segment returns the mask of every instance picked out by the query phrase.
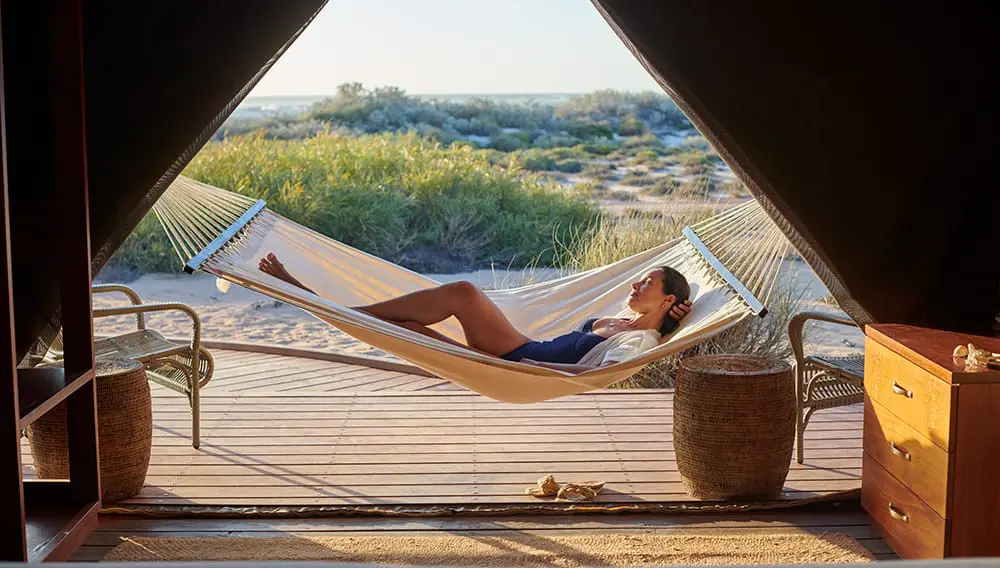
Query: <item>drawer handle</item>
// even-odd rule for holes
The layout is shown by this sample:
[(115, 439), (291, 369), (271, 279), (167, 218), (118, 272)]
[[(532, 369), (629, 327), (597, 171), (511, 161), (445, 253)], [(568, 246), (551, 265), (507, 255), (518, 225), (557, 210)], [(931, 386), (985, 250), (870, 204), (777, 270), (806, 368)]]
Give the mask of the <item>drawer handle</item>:
[(895, 444), (894, 442), (890, 442), (890, 450), (893, 455), (900, 457), (907, 461), (911, 461), (911, 454)]
[(911, 399), (913, 398), (913, 392), (904, 388), (895, 381), (893, 381), (892, 385), (892, 389), (894, 393), (904, 396)]
[(909, 523), (909, 517), (897, 509), (891, 501), (888, 505), (888, 509), (891, 516), (896, 519), (905, 522)]

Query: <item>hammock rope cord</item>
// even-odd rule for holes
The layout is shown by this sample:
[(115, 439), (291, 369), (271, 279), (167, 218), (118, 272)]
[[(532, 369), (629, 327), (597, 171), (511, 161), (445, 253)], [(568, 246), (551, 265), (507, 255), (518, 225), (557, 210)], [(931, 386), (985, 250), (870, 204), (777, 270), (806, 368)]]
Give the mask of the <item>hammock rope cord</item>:
[[(683, 236), (609, 265), (515, 288), (485, 291), (516, 328), (530, 337), (545, 339), (574, 330), (585, 318), (629, 313), (621, 308), (632, 281), (654, 266), (669, 265), (684, 274), (692, 285), (692, 310), (675, 332), (662, 338), (658, 346), (622, 361), (576, 374), (505, 360), (419, 334), (348, 307), (374, 303), (437, 285), (436, 281), (349, 246), (293, 222), (265, 208), (265, 202), (179, 176), (153, 207), (188, 273), (197, 269), (301, 308), (359, 340), (397, 356), (443, 378), (497, 400), (515, 403), (531, 403), (608, 386), (628, 377), (648, 363), (697, 344), (751, 316), (767, 313), (764, 307), (774, 289), (790, 245), (776, 225), (755, 201), (747, 202), (684, 229)], [(290, 273), (314, 291), (315, 295), (260, 271), (256, 265), (267, 252), (274, 252)], [(452, 318), (430, 327), (454, 340), (465, 341), (461, 326)], [(655, 224), (655, 219), (629, 218), (617, 222)]]

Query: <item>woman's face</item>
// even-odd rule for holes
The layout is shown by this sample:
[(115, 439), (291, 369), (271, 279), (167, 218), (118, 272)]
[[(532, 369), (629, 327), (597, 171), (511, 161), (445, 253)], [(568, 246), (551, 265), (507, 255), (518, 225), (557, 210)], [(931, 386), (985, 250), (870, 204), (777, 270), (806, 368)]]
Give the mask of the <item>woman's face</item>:
[(664, 308), (669, 308), (676, 298), (671, 294), (665, 294), (663, 290), (663, 275), (662, 271), (655, 269), (646, 273), (640, 280), (633, 282), (631, 286), (632, 290), (626, 302), (627, 306), (636, 313), (646, 313)]

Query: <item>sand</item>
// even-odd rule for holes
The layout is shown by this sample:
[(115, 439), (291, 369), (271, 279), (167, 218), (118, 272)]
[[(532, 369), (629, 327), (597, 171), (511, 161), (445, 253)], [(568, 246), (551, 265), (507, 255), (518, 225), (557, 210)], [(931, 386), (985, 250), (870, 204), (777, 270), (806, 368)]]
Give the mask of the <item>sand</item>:
[[(224, 294), (217, 290), (214, 277), (204, 274), (147, 274), (127, 284), (138, 293), (144, 302), (180, 302), (191, 306), (201, 317), (204, 339), (222, 341), (276, 345), (392, 360), (397, 360), (393, 356), (358, 341), (299, 309), (234, 285)], [(829, 354), (847, 354), (861, 351), (863, 344), (862, 331), (826, 324), (814, 324), (809, 343)], [(513, 271), (483, 270), (469, 273), (430, 276), (440, 282), (469, 280), (484, 288), (498, 288), (515, 286), (527, 279), (543, 279), (555, 277), (555, 270), (537, 270), (530, 274)], [(835, 307), (818, 301), (829, 293), (803, 262), (788, 262), (782, 276), (784, 281), (805, 287), (808, 302), (805, 309), (838, 313)], [(190, 320), (182, 314), (173, 312), (148, 316), (147, 325), (169, 337), (190, 337)], [(109, 317), (95, 319), (95, 333), (99, 335), (116, 335), (135, 329), (134, 319), (129, 317)], [(94, 307), (107, 307), (127, 302), (121, 294), (101, 294), (94, 297)]]

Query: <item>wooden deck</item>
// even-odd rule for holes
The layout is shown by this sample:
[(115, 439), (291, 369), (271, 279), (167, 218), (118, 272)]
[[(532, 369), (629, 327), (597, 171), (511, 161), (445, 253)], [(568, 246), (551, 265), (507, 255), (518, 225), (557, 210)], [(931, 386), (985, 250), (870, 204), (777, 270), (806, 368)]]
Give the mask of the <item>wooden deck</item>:
[[(410, 373), (400, 366), (382, 370), (334, 361), (215, 349), (216, 375), (202, 393), (202, 449), (190, 447), (190, 412), (184, 396), (153, 386), (154, 433), (152, 457), (145, 488), (138, 496), (110, 507), (99, 528), (78, 553), (77, 560), (98, 560), (125, 536), (249, 536), (355, 534), (390, 531), (398, 534), (472, 532), (483, 535), (510, 529), (544, 536), (562, 532), (653, 531), (690, 532), (833, 531), (852, 535), (883, 559), (893, 557), (854, 500), (789, 510), (715, 514), (677, 514), (678, 507), (691, 503), (680, 481), (672, 446), (672, 394), (671, 390), (601, 391), (530, 405), (511, 405), (492, 401), (435, 378)], [(816, 413), (807, 432), (806, 464), (792, 464), (781, 501), (830, 496), (861, 487), (861, 408), (848, 407)], [(560, 481), (602, 479), (608, 482), (596, 505), (620, 514), (543, 515), (563, 506), (529, 496), (524, 491), (549, 472)], [(249, 512), (318, 511), (312, 507), (368, 512), (392, 508), (490, 512), (490, 517), (418, 518), (347, 517), (304, 519), (245, 518)], [(221, 508), (244, 519), (171, 517)], [(512, 516), (511, 507), (542, 506), (532, 516)], [(127, 513), (153, 508), (161, 511), (157, 517), (131, 518)], [(30, 451), (24, 442), (26, 475), (32, 475)]]
[[(602, 479), (608, 483), (597, 502), (627, 504), (677, 503), (691, 501), (684, 491), (673, 454), (671, 390), (607, 390), (528, 405), (498, 403), (433, 378), (342, 363), (260, 354), (216, 351), (217, 375), (202, 393), (202, 449), (190, 447), (190, 412), (185, 398), (161, 387), (153, 388), (154, 430), (152, 457), (144, 490), (118, 506), (212, 506), (245, 507), (480, 505), (535, 505), (547, 503), (524, 493), (539, 477), (552, 472), (558, 481)], [(806, 464), (792, 464), (781, 500), (826, 496), (861, 487), (861, 408), (849, 407), (816, 413), (807, 432)]]

